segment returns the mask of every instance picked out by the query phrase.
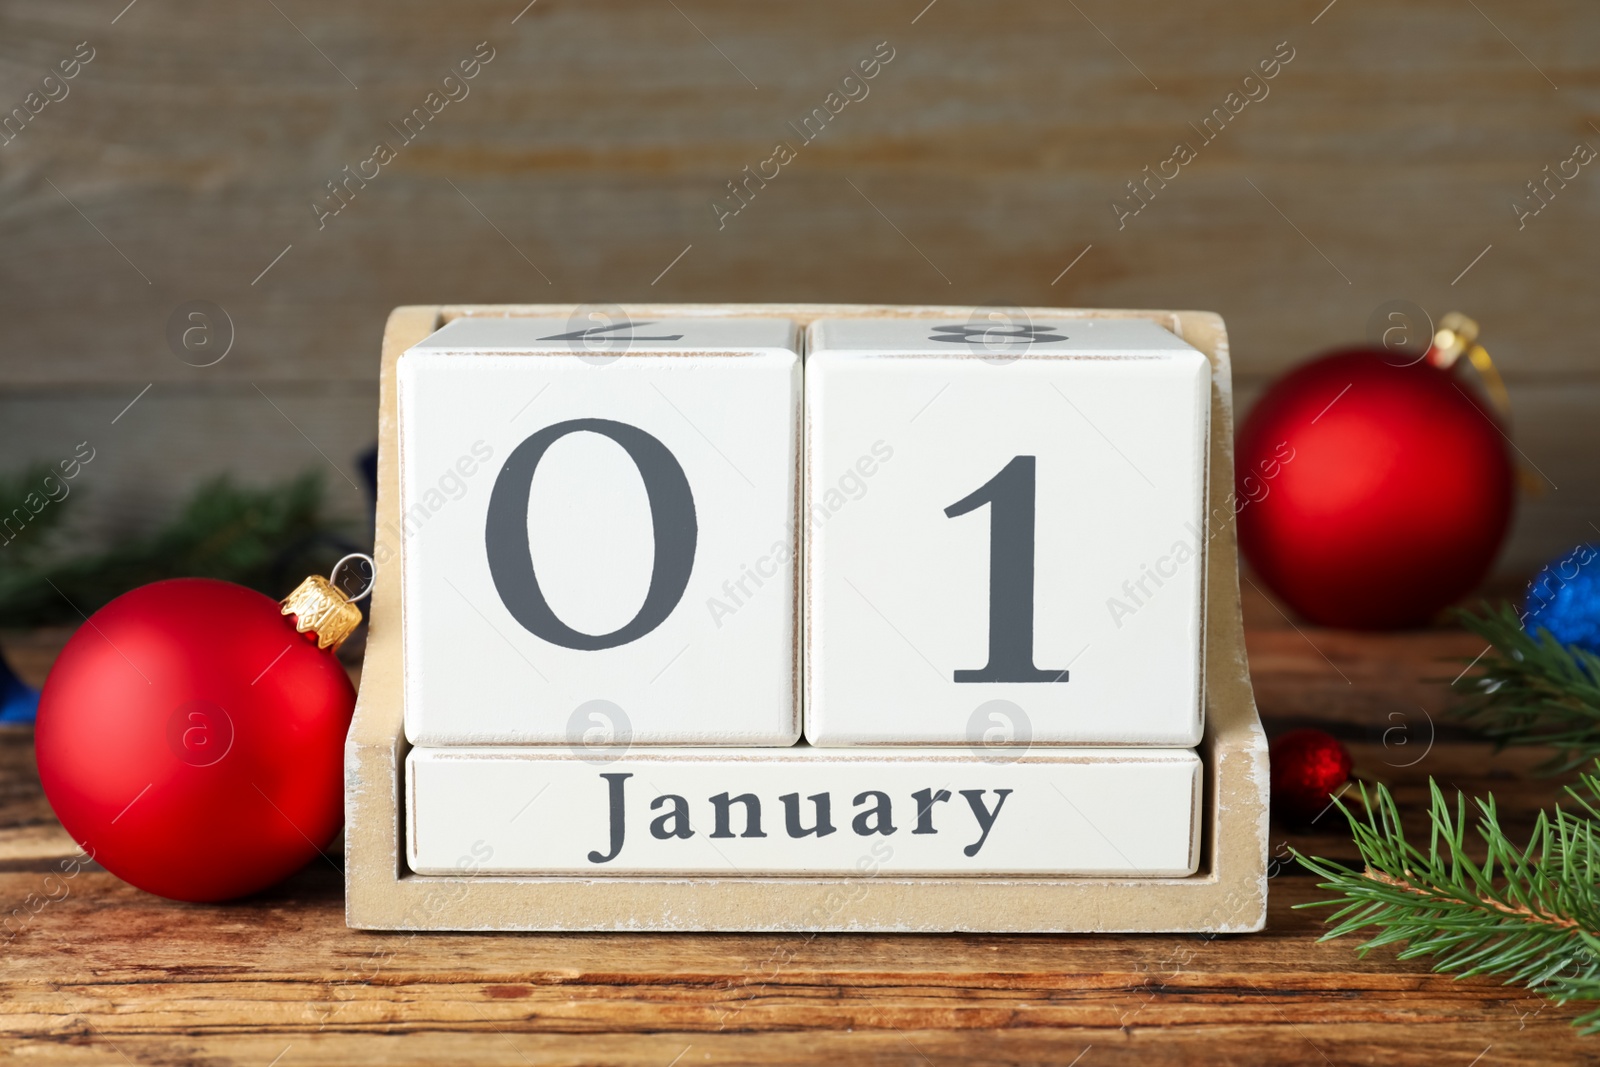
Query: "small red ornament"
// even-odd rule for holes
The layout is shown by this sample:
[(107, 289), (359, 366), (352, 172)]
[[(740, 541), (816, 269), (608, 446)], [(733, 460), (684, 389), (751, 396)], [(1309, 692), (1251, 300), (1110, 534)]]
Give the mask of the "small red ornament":
[(1514, 469), (1498, 418), (1451, 369), (1463, 346), (1471, 346), (1472, 363), (1480, 365), (1475, 326), (1461, 316), (1446, 318), (1472, 327), (1439, 331), (1455, 352), (1442, 348), (1439, 338), (1424, 358), (1364, 347), (1338, 351), (1297, 368), (1267, 389), (1243, 424), (1237, 437), (1236, 498), (1240, 547), (1266, 585), (1301, 615), (1321, 625), (1356, 628), (1395, 628), (1422, 624), (1474, 587), (1487, 574), (1508, 529), (1513, 505)]
[(1330, 807), (1332, 795), (1351, 778), (1353, 763), (1348, 750), (1332, 735), (1314, 728), (1303, 728), (1290, 731), (1272, 742), (1269, 749), (1271, 768), (1271, 801), (1274, 811), (1295, 823), (1308, 823)]
[(42, 789), (67, 832), (105, 869), (142, 890), (187, 902), (231, 899), (271, 886), (308, 862), (339, 833), (343, 812), (343, 743), (354, 707), (355, 689), (332, 651), (360, 619), (360, 611), (329, 583), (314, 576), (282, 604), (245, 587), (206, 578), (156, 582), (123, 594), (96, 612), (68, 643), (48, 676), (34, 734)]

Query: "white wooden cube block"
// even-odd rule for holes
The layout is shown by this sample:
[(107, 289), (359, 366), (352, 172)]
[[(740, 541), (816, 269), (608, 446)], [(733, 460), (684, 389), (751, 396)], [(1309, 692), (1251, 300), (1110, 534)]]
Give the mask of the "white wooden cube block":
[(798, 746), (787, 749), (634, 749), (610, 762), (576, 760), (564, 749), (414, 748), (408, 757), (407, 851), (411, 870), (428, 875), (563, 874), (594, 878), (645, 874), (747, 876), (770, 875), (1018, 875), (1183, 877), (1196, 871), (1199, 844), (1201, 762), (1190, 750), (1035, 749), (1003, 763), (907, 749), (839, 751)]
[(813, 745), (1053, 743), (1190, 746), (1202, 736), (1202, 625), (1210, 366), (1204, 355), (1153, 323), (1129, 320), (991, 321), (823, 319), (808, 328), (806, 383), (806, 736)]
[(402, 544), (407, 737), (415, 744), (792, 744), (799, 734), (796, 586), (800, 366), (796, 324), (784, 319), (657, 319), (634, 323), (598, 314), (563, 319), (459, 318), (405, 352), (399, 361), (402, 526), (378, 531), (379, 565), (386, 544)]

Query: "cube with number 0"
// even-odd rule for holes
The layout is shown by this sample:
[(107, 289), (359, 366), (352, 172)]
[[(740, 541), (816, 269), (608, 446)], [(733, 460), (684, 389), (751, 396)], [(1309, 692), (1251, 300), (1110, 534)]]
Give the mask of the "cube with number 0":
[(940, 744), (973, 746), (1034, 743), (1195, 745), (1201, 737), (1206, 475), (1211, 373), (1204, 355), (1148, 320), (1032, 320), (1016, 315), (959, 323), (908, 319), (823, 319), (808, 328), (806, 380), (806, 736), (813, 745)]
[(399, 545), (403, 562), (406, 733), (413, 744), (630, 744), (787, 745), (799, 736), (796, 586), (800, 368), (797, 326), (783, 319), (663, 319), (633, 322), (615, 308), (561, 319), (459, 318), (401, 355), (399, 365), (402, 526), (377, 531), (377, 558)]

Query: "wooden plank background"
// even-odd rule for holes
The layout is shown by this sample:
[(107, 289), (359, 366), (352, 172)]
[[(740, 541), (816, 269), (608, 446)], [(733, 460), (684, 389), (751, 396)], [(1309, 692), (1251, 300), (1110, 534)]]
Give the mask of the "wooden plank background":
[[(386, 311), (399, 303), (650, 299), (944, 302), (1205, 308), (1227, 317), (1245, 402), (1274, 374), (1317, 350), (1363, 337), (1373, 309), (1394, 298), (1475, 315), (1512, 388), (1518, 446), (1552, 487), (1523, 501), (1504, 568), (1516, 572), (1594, 531), (1600, 366), (1595, 357), (1600, 167), (1588, 166), (1520, 224), (1512, 203), (1583, 142), (1600, 148), (1600, 10), (1584, 0), (1461, 0), (1148, 3), (938, 0), (780, 5), (707, 0), (468, 0), (464, 3), (145, 0), (11, 0), (0, 7), (0, 115), (19, 105), (83, 41), (95, 57), (0, 150), (0, 467), (64, 457), (87, 438), (98, 454), (79, 486), (80, 543), (104, 542), (149, 525), (201, 476), (228, 469), (253, 482), (324, 464), (339, 513), (362, 511), (353, 455), (375, 436), (377, 347)], [(340, 212), (319, 224), (313, 206), (414, 108), (483, 42), (494, 58)], [(189, 299), (226, 308), (234, 345), (218, 365), (191, 368), (168, 349), (167, 317)], [(894, 56), (813, 142), (790, 129), (883, 41)], [(1184, 139), (1198, 155), (1121, 229), (1111, 202)], [(1294, 56), (1210, 144), (1193, 132), (1263, 58)], [(797, 155), (720, 229), (712, 204), (782, 139)]]

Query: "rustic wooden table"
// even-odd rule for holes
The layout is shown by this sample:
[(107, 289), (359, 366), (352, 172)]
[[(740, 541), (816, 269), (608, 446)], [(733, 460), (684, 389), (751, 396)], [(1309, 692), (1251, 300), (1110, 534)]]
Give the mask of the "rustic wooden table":
[[(28, 733), (0, 737), (0, 904), (11, 917), (0, 972), (0, 1053), (26, 1062), (293, 1065), (317, 1062), (527, 1064), (857, 1063), (1268, 1064), (1502, 1065), (1600, 1062), (1600, 1038), (1581, 1039), (1568, 1024), (1576, 1013), (1488, 979), (1456, 981), (1382, 951), (1359, 959), (1353, 941), (1318, 944), (1319, 916), (1293, 907), (1319, 897), (1312, 880), (1291, 864), (1276, 865), (1268, 930), (1253, 936), (1084, 936), (378, 935), (344, 926), (340, 872), (319, 862), (277, 890), (241, 904), (199, 907), (160, 901), (92, 868), (65, 881), (45, 880), (74, 849), (39, 792)], [(1482, 645), (1458, 630), (1375, 636), (1297, 629), (1247, 586), (1249, 645), (1257, 696), (1269, 733), (1313, 723), (1344, 737), (1365, 777), (1387, 781), (1414, 812), (1424, 803), (1427, 776), (1473, 793), (1493, 790), (1519, 830), (1558, 787), (1524, 774), (1536, 754), (1498, 754), (1443, 723), (1445, 684)], [(1354, 852), (1334, 815), (1311, 833), (1274, 832), (1273, 844), (1349, 860)], [(65, 633), (10, 635), (7, 651), (25, 677), (40, 681)]]

